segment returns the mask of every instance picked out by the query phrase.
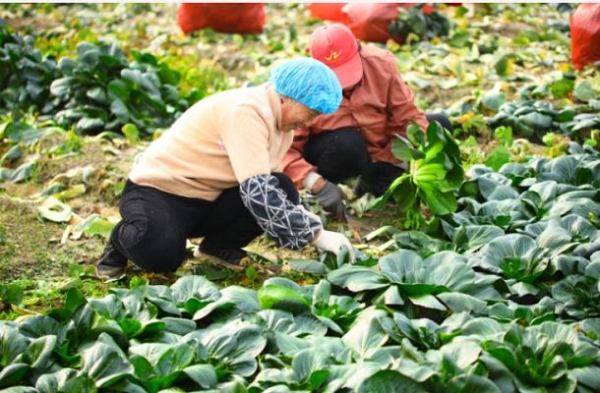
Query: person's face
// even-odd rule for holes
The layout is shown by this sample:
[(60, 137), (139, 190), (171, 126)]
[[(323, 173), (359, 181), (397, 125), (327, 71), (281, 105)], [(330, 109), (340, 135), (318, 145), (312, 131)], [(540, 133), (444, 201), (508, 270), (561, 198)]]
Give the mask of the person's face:
[(347, 94), (351, 92), (357, 86), (360, 81), (360, 79), (358, 82), (352, 85), (345, 88), (343, 88), (342, 92), (343, 94)]
[(282, 130), (286, 132), (302, 127), (306, 127), (312, 120), (320, 114), (319, 112), (309, 108), (303, 104), (287, 97), (283, 97), (282, 108)]

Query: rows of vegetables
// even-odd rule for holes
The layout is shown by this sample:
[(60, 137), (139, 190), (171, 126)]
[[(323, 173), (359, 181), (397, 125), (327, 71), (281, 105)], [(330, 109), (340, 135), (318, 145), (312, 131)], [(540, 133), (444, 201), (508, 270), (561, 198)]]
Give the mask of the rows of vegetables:
[(552, 159), (539, 158), (525, 164), (506, 164), (497, 172), (479, 164), (469, 169), (468, 180), (460, 187), (457, 212), (439, 217), (429, 224), (437, 235), (387, 228), (395, 250), (379, 259), (359, 253), (356, 264), (346, 263), (347, 255), (289, 262), (294, 269), (314, 275), (316, 284), (302, 286), (283, 276), (268, 279), (258, 291), (238, 286), (222, 288), (200, 276), (184, 276), (171, 286), (154, 286), (140, 280), (129, 289), (113, 289), (107, 297), (84, 299), (76, 288), (70, 291), (63, 307), (18, 322), (0, 321), (0, 387), (10, 388), (5, 392), (76, 392), (97, 390), (130, 392), (189, 391), (283, 392), (295, 391), (420, 392), (594, 392), (600, 390), (600, 238), (600, 193), (600, 158), (590, 149), (572, 143), (571, 154)]
[(129, 59), (117, 43), (92, 42), (79, 42), (76, 46), (76, 57), (66, 56), (56, 59), (52, 56), (44, 55), (34, 45), (34, 36), (24, 36), (10, 31), (0, 19), (0, 113), (8, 113), (14, 121), (22, 120), (28, 114), (36, 114), (36, 121), (51, 121), (54, 125), (67, 129), (72, 128), (80, 135), (97, 134), (104, 131), (122, 132), (123, 125), (131, 124), (137, 127), (142, 135), (150, 135), (158, 129), (166, 128), (187, 108), (214, 89), (223, 89), (223, 86), (203, 86), (199, 84), (188, 91), (182, 91), (183, 78), (194, 72), (184, 74), (170, 67), (164, 59), (160, 59), (148, 52), (132, 51)]
[[(169, 126), (187, 107), (211, 92), (229, 87), (224, 74), (210, 79), (213, 85), (205, 86), (197, 73), (211, 73), (205, 68), (194, 71), (197, 63), (184, 64), (174, 69), (172, 58), (135, 50), (126, 53), (117, 43), (99, 40), (75, 42), (76, 48), (63, 56), (56, 57), (39, 51), (34, 36), (14, 33), (0, 19), (0, 114), (10, 113), (13, 120), (20, 120), (28, 114), (35, 114), (37, 120), (52, 120), (56, 125), (67, 129), (73, 126), (79, 134), (95, 134), (107, 130), (121, 133), (123, 125), (134, 124), (144, 136)], [(584, 142), (589, 132), (600, 125), (597, 75), (589, 72), (576, 76), (571, 67), (563, 64), (568, 49), (563, 34), (569, 27), (556, 22), (541, 26), (542, 32), (524, 31), (511, 42), (497, 36), (484, 34), (481, 26), (475, 24), (469, 28), (455, 26), (447, 39), (434, 45), (430, 41), (415, 42), (413, 49), (418, 56), (419, 66), (427, 72), (441, 77), (434, 85), (443, 90), (479, 84), (484, 80), (498, 81), (492, 89), (476, 91), (476, 96), (445, 109), (456, 127), (462, 127), (464, 132), (473, 132), (473, 126), (463, 124), (460, 116), (487, 116), (484, 123), (492, 129), (502, 126), (511, 127), (514, 135), (540, 142), (544, 134), (554, 131)], [(413, 73), (416, 60), (404, 50), (397, 55), (406, 80), (420, 88), (427, 88), (433, 85)], [(540, 79), (519, 73), (515, 69), (549, 69)], [(276, 59), (264, 54), (259, 60), (267, 65)], [(291, 52), (298, 49), (288, 42), (289, 48), (279, 48)], [(511, 86), (501, 82), (499, 77), (515, 83)], [(262, 71), (257, 77), (257, 83), (265, 79)], [(508, 94), (516, 85), (520, 88), (514, 94)], [(557, 53), (548, 53), (547, 48), (553, 46)], [(417, 6), (410, 12), (420, 12)], [(441, 37), (435, 29), (430, 32)]]

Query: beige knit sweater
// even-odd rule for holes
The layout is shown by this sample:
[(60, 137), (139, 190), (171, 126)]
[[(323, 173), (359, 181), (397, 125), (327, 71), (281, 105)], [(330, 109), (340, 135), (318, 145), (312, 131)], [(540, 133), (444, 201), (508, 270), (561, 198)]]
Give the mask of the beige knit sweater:
[(215, 94), (200, 101), (190, 108), (173, 124), (171, 128), (149, 146), (131, 172), (129, 177), (135, 184), (150, 186), (176, 195), (213, 201), (226, 189), (238, 186), (241, 182), (255, 175), (265, 175), (275, 171), (281, 171), (281, 162), (292, 142), (293, 132), (281, 132), (281, 105), (279, 96), (269, 83), (256, 87), (235, 89)]

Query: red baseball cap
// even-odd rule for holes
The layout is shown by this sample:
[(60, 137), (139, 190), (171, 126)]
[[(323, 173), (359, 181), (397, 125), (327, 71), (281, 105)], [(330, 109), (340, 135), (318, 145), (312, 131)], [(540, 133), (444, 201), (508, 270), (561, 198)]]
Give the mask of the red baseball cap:
[(330, 25), (320, 27), (313, 32), (310, 38), (309, 45), (309, 51), (312, 57), (327, 65), (337, 76), (342, 89), (352, 86), (359, 82), (363, 74), (362, 60), (359, 54), (359, 47), (356, 38), (348, 27), (340, 23), (335, 23)]

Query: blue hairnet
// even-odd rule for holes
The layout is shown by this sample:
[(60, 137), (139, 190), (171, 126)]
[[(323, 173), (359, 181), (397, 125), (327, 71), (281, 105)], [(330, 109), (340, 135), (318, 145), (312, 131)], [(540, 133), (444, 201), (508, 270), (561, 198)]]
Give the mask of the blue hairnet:
[(337, 77), (331, 69), (322, 63), (312, 58), (299, 58), (284, 62), (273, 69), (269, 80), (274, 86), (276, 91), (280, 94), (295, 100), (316, 111), (326, 114), (334, 113), (338, 108), (342, 100), (342, 90)]

